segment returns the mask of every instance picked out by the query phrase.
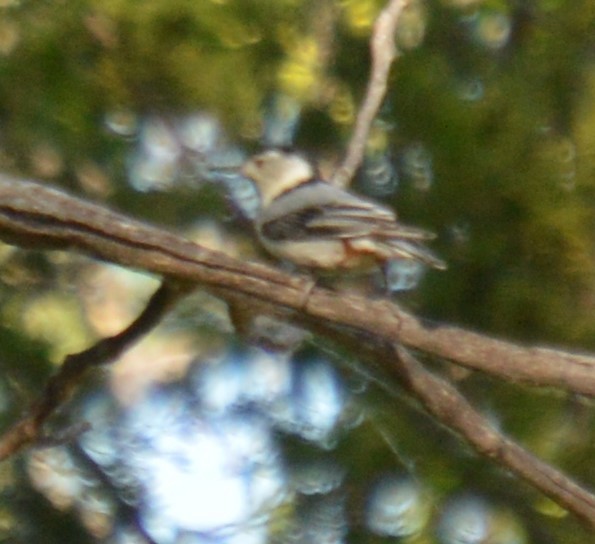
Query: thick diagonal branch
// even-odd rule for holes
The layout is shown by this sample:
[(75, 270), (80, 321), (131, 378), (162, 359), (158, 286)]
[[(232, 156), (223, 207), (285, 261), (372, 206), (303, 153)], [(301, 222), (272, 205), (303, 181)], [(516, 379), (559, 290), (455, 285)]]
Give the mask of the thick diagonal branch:
[(509, 381), (555, 387), (584, 395), (595, 396), (595, 356), (539, 347), (525, 347), (450, 325), (428, 322), (403, 311), (388, 300), (374, 300), (355, 295), (314, 288), (309, 278), (293, 276), (260, 264), (236, 260), (221, 253), (209, 250), (175, 235), (58, 191), (32, 182), (0, 176), (0, 238), (19, 245), (49, 247), (79, 250), (98, 258), (175, 280), (200, 285), (223, 298), (240, 295), (248, 296), (286, 311), (289, 319), (306, 319), (313, 328), (318, 320), (346, 326), (444, 358), (469, 368), (486, 372)]

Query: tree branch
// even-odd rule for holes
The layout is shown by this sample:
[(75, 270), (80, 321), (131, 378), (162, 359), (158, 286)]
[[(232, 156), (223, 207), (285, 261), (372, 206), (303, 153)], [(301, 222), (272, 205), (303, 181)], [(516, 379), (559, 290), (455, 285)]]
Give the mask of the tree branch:
[(40, 397), (33, 405), (25, 416), (0, 436), (0, 462), (32, 443), (36, 442), (43, 438), (43, 425), (56, 410), (69, 399), (73, 391), (80, 383), (84, 375), (90, 368), (111, 363), (135, 342), (153, 328), (169, 310), (175, 301), (186, 291), (170, 283), (163, 283), (152, 296), (144, 310), (131, 325), (116, 335), (101, 340), (91, 347), (81, 352), (67, 356), (58, 373), (50, 379)]
[(418, 401), (429, 415), (465, 441), (479, 454), (497, 464), (504, 470), (510, 471), (542, 493), (572, 512), (590, 527), (595, 529), (595, 496), (559, 470), (536, 457), (499, 431), (461, 395), (453, 384), (429, 371), (404, 346), (341, 327), (337, 328), (332, 322), (321, 322), (317, 331), (357, 355), (356, 370), (371, 378), (378, 385), (393, 395), (399, 394), (399, 386), (412, 398)]
[(493, 338), (454, 326), (421, 319), (400, 309), (397, 305), (385, 300), (369, 300), (351, 295), (341, 295), (340, 299), (332, 292), (315, 289), (311, 292), (306, 312), (311, 316), (354, 328), (451, 361), (467, 368), (484, 372), (505, 380), (536, 386), (551, 386), (579, 394), (595, 397), (595, 356), (539, 347), (524, 347), (508, 341)]
[(42, 185), (0, 175), (0, 238), (19, 245), (80, 250), (97, 258), (139, 269), (177, 281), (198, 284), (225, 299), (238, 295), (248, 296), (286, 311), (288, 319), (306, 320), (309, 327), (314, 328), (319, 320), (345, 326), (443, 358), (471, 369), (483, 371), (507, 380), (533, 385), (557, 387), (574, 393), (595, 396), (595, 356), (558, 350), (533, 347), (528, 348), (449, 325), (433, 323), (403, 311), (395, 304), (387, 300), (373, 300), (347, 293), (339, 293), (312, 286), (312, 280), (306, 277), (297, 277), (260, 264), (238, 261), (219, 252), (209, 250), (175, 235)]
[(371, 60), (372, 64), (364, 101), (358, 111), (354, 130), (348, 145), (346, 155), (342, 163), (333, 175), (332, 183), (345, 187), (350, 181), (363, 160), (367, 138), (372, 124), (385, 97), (389, 72), (392, 64), (397, 55), (397, 51), (394, 42), (395, 31), (402, 12), (409, 5), (409, 0), (390, 0), (388, 4), (381, 12), (375, 22), (370, 43)]
[(392, 345), (396, 372), (400, 381), (408, 392), (420, 401), (428, 413), (464, 439), (480, 454), (494, 461), (504, 468), (512, 472), (578, 516), (591, 527), (595, 529), (595, 496), (585, 490), (561, 472), (533, 455), (495, 429), (486, 418), (476, 411), (473, 407), (456, 389), (452, 384), (426, 370), (421, 363), (404, 348), (397, 345)]

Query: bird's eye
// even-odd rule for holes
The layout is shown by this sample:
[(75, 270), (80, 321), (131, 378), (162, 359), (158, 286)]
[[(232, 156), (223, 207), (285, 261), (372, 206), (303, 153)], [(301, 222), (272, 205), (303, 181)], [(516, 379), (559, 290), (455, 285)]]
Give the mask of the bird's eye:
[(256, 157), (258, 158), (253, 159), (253, 162), (256, 167), (260, 169), (261, 168), (264, 166), (266, 161), (262, 158), (260, 157)]

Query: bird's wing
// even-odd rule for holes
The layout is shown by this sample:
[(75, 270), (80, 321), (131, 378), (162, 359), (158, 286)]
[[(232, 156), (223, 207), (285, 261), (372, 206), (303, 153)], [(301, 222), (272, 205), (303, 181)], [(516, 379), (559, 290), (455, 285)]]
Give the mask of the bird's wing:
[(397, 223), (394, 214), (389, 217), (377, 212), (373, 209), (362, 210), (358, 209), (353, 210), (345, 207), (329, 209), (327, 207), (324, 212), (313, 216), (307, 222), (309, 229), (317, 229), (324, 233), (325, 229), (331, 235), (346, 240), (352, 248), (358, 249), (365, 253), (371, 253), (386, 260), (395, 258), (412, 259), (438, 269), (446, 269), (446, 263), (437, 257), (422, 243), (435, 238), (435, 234), (426, 230)]
[(262, 233), (267, 239), (277, 241), (303, 241), (309, 238), (317, 238), (340, 237), (345, 230), (345, 225), (327, 224), (316, 225), (316, 220), (325, 214), (325, 208), (320, 206), (311, 206), (289, 212), (283, 215), (272, 216), (268, 215), (263, 216), (259, 222), (259, 228)]
[(420, 241), (432, 239), (434, 235), (422, 229), (403, 225), (396, 222), (394, 214), (388, 210), (365, 202), (360, 205), (330, 203), (302, 208), (279, 216), (266, 218), (261, 222), (260, 229), (267, 238), (277, 240), (304, 240), (311, 237), (316, 238), (340, 238), (344, 239), (371, 238), (388, 243), (392, 240), (403, 240)]
[(350, 238), (369, 236), (381, 240), (399, 239), (418, 240), (422, 241), (435, 238), (434, 234), (422, 229), (401, 224), (396, 221), (395, 215), (382, 208), (374, 206), (368, 208), (345, 206), (326, 206), (322, 213), (311, 216), (307, 222), (309, 228), (334, 230), (334, 235), (339, 237)]
[(303, 241), (309, 238), (340, 238), (345, 240), (368, 239), (390, 245), (401, 240), (407, 240), (413, 242), (433, 239), (435, 235), (425, 230), (400, 224), (393, 210), (324, 182), (313, 182), (299, 187), (275, 200), (273, 204), (263, 210), (258, 222), (258, 226), (263, 235), (271, 240), (284, 241)]

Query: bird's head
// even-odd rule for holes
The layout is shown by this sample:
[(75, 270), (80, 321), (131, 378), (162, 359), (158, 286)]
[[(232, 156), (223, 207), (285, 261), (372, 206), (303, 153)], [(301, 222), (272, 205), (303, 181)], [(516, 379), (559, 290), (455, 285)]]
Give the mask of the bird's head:
[(276, 149), (272, 149), (254, 156), (244, 163), (241, 169), (241, 174), (254, 182), (259, 191), (263, 206), (267, 206), (279, 195), (312, 179), (315, 173), (313, 166), (306, 158), (299, 154)]

